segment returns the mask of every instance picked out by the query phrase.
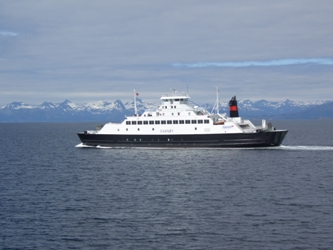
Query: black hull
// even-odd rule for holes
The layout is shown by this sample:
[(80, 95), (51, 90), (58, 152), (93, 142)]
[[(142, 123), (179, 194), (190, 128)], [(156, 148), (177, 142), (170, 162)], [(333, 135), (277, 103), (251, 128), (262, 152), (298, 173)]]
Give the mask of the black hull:
[(276, 130), (274, 131), (264, 131), (253, 133), (225, 134), (209, 134), (187, 135), (118, 135), (100, 134), (78, 133), (78, 135), (83, 145), (91, 146), (114, 147), (193, 147), (224, 147), (228, 148), (235, 147), (263, 147), (280, 146), (288, 131), (286, 130)]

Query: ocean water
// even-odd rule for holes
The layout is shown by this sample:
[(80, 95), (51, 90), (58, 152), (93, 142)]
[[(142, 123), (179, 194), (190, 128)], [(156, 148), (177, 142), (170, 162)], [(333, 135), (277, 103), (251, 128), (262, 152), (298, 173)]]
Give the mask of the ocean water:
[(72, 123), (0, 124), (0, 249), (333, 249), (333, 120), (312, 120), (308, 121), (276, 121), (272, 123), (278, 128), (288, 128), (289, 132), (282, 146), (277, 148), (251, 149), (139, 149), (82, 148), (76, 147), (80, 142), (75, 132), (96, 128), (96, 123)]

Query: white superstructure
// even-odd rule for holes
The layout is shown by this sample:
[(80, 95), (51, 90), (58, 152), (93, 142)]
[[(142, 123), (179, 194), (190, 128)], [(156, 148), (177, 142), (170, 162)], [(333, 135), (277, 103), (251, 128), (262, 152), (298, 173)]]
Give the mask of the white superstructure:
[(240, 117), (231, 118), (224, 114), (220, 114), (217, 112), (213, 114), (197, 106), (193, 106), (189, 101), (190, 97), (186, 94), (178, 94), (175, 92), (171, 95), (167, 94), (161, 97), (161, 104), (157, 110), (146, 110), (143, 114), (130, 116), (125, 119), (122, 123), (106, 123), (100, 130), (94, 131), (87, 131), (87, 133), (106, 134), (138, 135), (181, 134), (185, 135), (196, 134), (208, 134), (231, 133), (247, 133), (256, 132), (258, 128), (252, 124), (249, 120), (244, 120)]

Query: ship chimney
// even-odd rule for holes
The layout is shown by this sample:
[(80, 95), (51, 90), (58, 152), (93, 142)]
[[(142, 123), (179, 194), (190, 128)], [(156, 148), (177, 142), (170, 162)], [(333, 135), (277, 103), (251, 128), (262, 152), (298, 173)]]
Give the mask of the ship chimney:
[(229, 105), (230, 117), (239, 117), (238, 110), (237, 102), (236, 97), (235, 95), (229, 102)]

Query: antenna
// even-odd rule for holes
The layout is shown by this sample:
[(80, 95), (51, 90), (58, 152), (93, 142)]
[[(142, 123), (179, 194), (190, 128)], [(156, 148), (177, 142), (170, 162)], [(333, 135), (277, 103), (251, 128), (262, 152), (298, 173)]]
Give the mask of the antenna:
[(136, 103), (137, 93), (135, 87), (134, 89), (134, 102), (135, 116), (137, 116), (137, 107)]
[(219, 114), (219, 89), (217, 84), (216, 87), (216, 101), (214, 106), (211, 112), (212, 114), (214, 110), (216, 110), (216, 114)]

